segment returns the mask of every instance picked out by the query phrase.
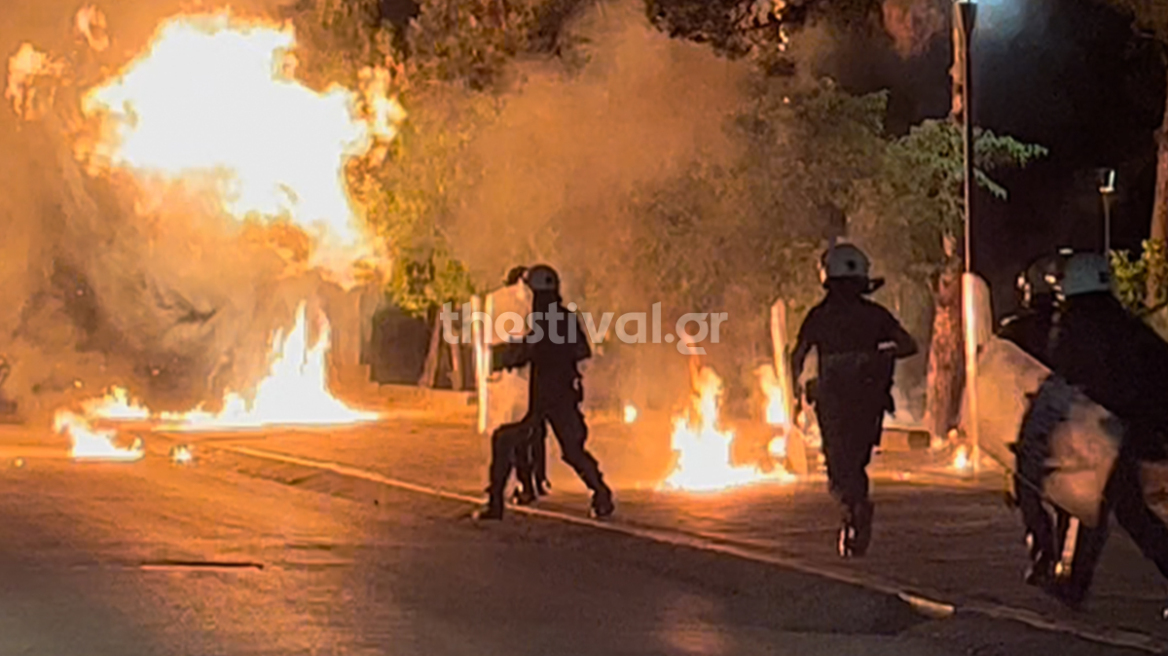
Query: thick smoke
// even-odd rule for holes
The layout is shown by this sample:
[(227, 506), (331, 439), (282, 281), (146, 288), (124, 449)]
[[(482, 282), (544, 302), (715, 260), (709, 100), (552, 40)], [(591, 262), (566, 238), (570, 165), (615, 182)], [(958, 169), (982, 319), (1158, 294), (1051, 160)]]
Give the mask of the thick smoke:
[[(587, 65), (575, 72), (550, 64), (530, 64), (520, 67), (521, 89), (507, 97), (499, 119), (476, 136), (470, 148), (475, 168), (485, 171), (447, 227), (457, 252), (485, 282), (498, 283), (510, 265), (546, 261), (562, 270), (568, 300), (593, 301), (590, 311), (649, 312), (654, 302), (652, 272), (638, 272), (630, 239), (638, 218), (633, 202), (640, 192), (674, 178), (696, 163), (713, 166), (730, 164), (739, 149), (726, 131), (727, 122), (741, 109), (751, 66), (717, 57), (708, 47), (669, 38), (651, 27), (637, 2), (609, 2), (579, 18), (573, 30), (586, 39)], [(666, 404), (677, 401), (688, 382), (684, 361), (673, 346), (638, 345), (624, 350), (631, 356), (602, 374), (612, 360), (597, 359), (589, 389), (604, 387), (603, 379), (620, 374), (624, 394), (634, 398), (646, 379)], [(694, 250), (715, 247), (711, 244), (693, 243)], [(663, 375), (671, 366), (679, 376)], [(665, 318), (666, 333), (674, 319)]]
[[(779, 141), (760, 161), (741, 122), (760, 103), (782, 94), (759, 93), (760, 85), (785, 84), (794, 91), (813, 81), (803, 77), (783, 83), (758, 78), (751, 63), (720, 58), (707, 46), (670, 38), (649, 26), (638, 2), (606, 2), (580, 18), (571, 30), (584, 39), (588, 62), (578, 72), (551, 62), (518, 66), (519, 89), (503, 97), (501, 115), (471, 141), (468, 169), (482, 171), (481, 178), (463, 193), (446, 228), (457, 253), (485, 283), (496, 287), (509, 267), (543, 260), (562, 270), (566, 296), (593, 312), (649, 312), (654, 303), (664, 302), (663, 332), (671, 332), (676, 315), (686, 312), (727, 312), (729, 320), (706, 359), (726, 381), (727, 400), (735, 413), (750, 413), (761, 406), (755, 368), (770, 361), (769, 305), (785, 292), (816, 296), (814, 258), (827, 236), (817, 233), (823, 208), (810, 200), (815, 174), (802, 173), (801, 153), (819, 146), (796, 128), (763, 137)], [(623, 345), (610, 331), (603, 355), (592, 362), (588, 386), (592, 400), (612, 406), (624, 399), (665, 408), (684, 399), (689, 383), (686, 360), (673, 345)], [(643, 249), (669, 221), (668, 214), (703, 216), (692, 239), (671, 246), (693, 253), (693, 271), (712, 281), (698, 307), (669, 307), (668, 291), (677, 292), (644, 260)], [(761, 255), (747, 226), (757, 226), (808, 244), (790, 257), (807, 258), (806, 276), (798, 281), (774, 281), (770, 263), (746, 264)], [(814, 25), (795, 41), (795, 55), (810, 65), (830, 55), (830, 33)], [(694, 184), (695, 171), (721, 169), (745, 173), (727, 194)], [(712, 250), (726, 258), (725, 267), (706, 255)]]
[[(6, 192), (0, 199), (0, 228), (6, 236), (0, 266), (0, 350), (13, 369), (3, 393), (20, 404), (20, 415), (38, 424), (63, 404), (100, 394), (107, 385), (122, 384), (157, 410), (184, 410), (221, 397), (226, 389), (246, 390), (266, 371), (270, 337), (275, 328), (290, 326), (298, 303), (309, 300), (311, 317), (320, 308), (342, 314), (345, 302), (342, 291), (296, 263), (297, 240), (279, 238), (275, 231), (247, 228), (217, 212), (213, 205), (173, 189), (148, 201), (137, 182), (125, 174), (89, 175), (74, 156), (78, 92), (124, 63), (138, 51), (160, 19), (179, 9), (176, 3), (124, 3), (109, 14), (110, 43), (73, 32), (77, 7), (19, 2), (0, 34), (0, 43), (9, 55), (28, 40), (41, 50), (70, 57), (75, 78), (60, 86), (51, 106), (33, 121), (20, 121), (10, 108), (0, 109), (0, 157)], [(286, 247), (282, 256), (274, 241)]]

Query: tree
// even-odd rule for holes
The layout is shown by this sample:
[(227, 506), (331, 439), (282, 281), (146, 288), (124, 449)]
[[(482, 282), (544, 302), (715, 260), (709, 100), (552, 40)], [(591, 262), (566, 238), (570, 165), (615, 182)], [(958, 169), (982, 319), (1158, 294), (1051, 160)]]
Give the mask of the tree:
[[(909, 134), (896, 140), (884, 156), (880, 175), (862, 183), (858, 201), (865, 224), (862, 229), (892, 257), (890, 261), (902, 263), (902, 275), (931, 279), (934, 291), (934, 312), (927, 378), (928, 399), (927, 416), (931, 431), (943, 436), (954, 423), (959, 409), (963, 382), (961, 312), (961, 284), (962, 260), (959, 247), (964, 216), (962, 135), (959, 128), (948, 120), (933, 120), (912, 129)], [(1025, 144), (987, 131), (975, 133), (975, 157), (977, 184), (1004, 201), (1008, 192), (986, 174), (1002, 167), (1024, 166), (1047, 153), (1043, 147)]]

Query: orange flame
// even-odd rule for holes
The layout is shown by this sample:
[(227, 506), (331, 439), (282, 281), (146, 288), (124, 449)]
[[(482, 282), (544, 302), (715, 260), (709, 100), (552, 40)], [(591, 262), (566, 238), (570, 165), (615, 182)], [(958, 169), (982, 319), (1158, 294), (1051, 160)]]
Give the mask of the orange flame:
[(149, 410), (134, 400), (130, 399), (128, 391), (120, 387), (113, 387), (107, 395), (98, 399), (93, 399), (82, 405), (86, 417), (114, 420), (146, 420), (150, 418), (151, 414)]
[(719, 408), (722, 391), (722, 381), (710, 367), (702, 367), (694, 373), (692, 406), (675, 420), (672, 443), (677, 459), (676, 467), (663, 484), (664, 488), (693, 491), (714, 491), (769, 480), (790, 480), (795, 478), (781, 467), (766, 473), (756, 466), (739, 466), (732, 464), (731, 449), (735, 432), (719, 427)]
[(119, 448), (112, 442), (116, 433), (111, 430), (98, 430), (93, 428), (86, 419), (63, 409), (55, 414), (54, 428), (57, 433), (67, 433), (73, 441), (71, 456), (75, 459), (134, 461), (143, 458), (144, 452), (140, 440), (136, 440), (130, 449)]
[[(227, 393), (222, 411), (215, 413), (204, 411), (201, 407), (187, 413), (162, 413), (158, 416), (130, 397), (126, 389), (115, 387), (103, 397), (86, 402), (83, 406), (86, 417), (115, 421), (161, 419), (161, 429), (180, 431), (257, 428), (266, 426), (315, 425), (335, 425), (374, 421), (380, 417), (377, 413), (351, 409), (330, 393), (327, 381), (327, 355), (329, 348), (329, 325), (322, 317), (321, 333), (315, 345), (309, 347), (308, 343), (305, 304), (300, 304), (294, 326), (285, 339), (281, 330), (274, 335), (269, 375), (258, 384), (254, 397), (250, 402), (238, 393)], [(81, 426), (88, 432), (88, 424), (85, 419), (66, 412), (58, 417), (58, 425)], [(114, 432), (93, 433), (111, 438)]]
[(636, 422), (639, 413), (637, 407), (630, 402), (624, 405), (623, 412), (623, 420), (625, 424), (631, 424)]
[(755, 372), (759, 379), (760, 386), (766, 398), (765, 416), (768, 424), (774, 426), (789, 426), (791, 422), (788, 409), (790, 405), (785, 388), (778, 379), (773, 368), (769, 365), (763, 365)]
[(223, 13), (174, 17), (161, 26), (146, 53), (128, 65), (117, 78), (87, 92), (82, 104), (84, 114), (100, 119), (102, 135), (81, 154), (96, 169), (114, 166), (134, 171), (145, 186), (181, 182), (214, 195), (227, 213), (241, 220), (249, 217), (289, 220), (315, 239), (311, 263), (345, 276), (354, 261), (377, 256), (365, 235), (346, 187), (345, 166), (351, 159), (364, 157), (378, 141), (392, 139), (405, 111), (388, 96), (388, 73), (371, 70), (364, 73), (364, 95), (334, 85), (321, 94), (293, 79), (295, 61), (289, 53), (296, 43), (293, 27), (242, 19)]
[(222, 410), (216, 415), (200, 409), (181, 414), (164, 413), (162, 417), (168, 428), (174, 430), (201, 430), (255, 428), (273, 425), (330, 425), (374, 421), (379, 417), (376, 413), (353, 410), (332, 395), (328, 389), (326, 355), (330, 346), (328, 322), (322, 319), (321, 333), (316, 344), (308, 347), (305, 305), (301, 304), (298, 310), (294, 329), (284, 338), (280, 330), (275, 335), (269, 376), (259, 383), (253, 400), (249, 402), (237, 393), (228, 393)]

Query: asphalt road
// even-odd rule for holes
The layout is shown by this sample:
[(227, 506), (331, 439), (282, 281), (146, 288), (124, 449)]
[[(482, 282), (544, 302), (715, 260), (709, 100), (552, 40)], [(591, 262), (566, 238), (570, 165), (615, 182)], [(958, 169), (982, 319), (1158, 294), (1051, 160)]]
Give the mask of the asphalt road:
[(315, 476), (296, 469), (206, 452), (193, 466), (175, 466), (158, 452), (137, 463), (75, 463), (48, 457), (0, 463), (0, 654), (92, 655), (181, 654), (781, 654), (1118, 654), (1127, 652), (1012, 622), (975, 616), (931, 620), (893, 596), (783, 568), (548, 520), (513, 516), (506, 523), (482, 525), (469, 520), (467, 504), (380, 486), (305, 481)]

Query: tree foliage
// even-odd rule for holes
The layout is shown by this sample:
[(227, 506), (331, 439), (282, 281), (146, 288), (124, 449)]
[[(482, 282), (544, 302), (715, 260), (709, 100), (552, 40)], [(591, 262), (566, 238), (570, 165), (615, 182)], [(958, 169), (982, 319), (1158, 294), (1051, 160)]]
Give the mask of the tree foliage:
[[(1140, 257), (1134, 259), (1129, 251), (1112, 251), (1110, 256), (1117, 298), (1131, 311), (1138, 316), (1147, 316), (1153, 314), (1168, 305), (1168, 253), (1162, 241), (1145, 239)], [(1153, 294), (1149, 297), (1149, 289)]]
[[(947, 120), (930, 120), (912, 128), (909, 134), (892, 141), (880, 157), (879, 174), (861, 182), (857, 189), (856, 205), (867, 220), (861, 230), (899, 256), (892, 259), (905, 265), (904, 273), (933, 275), (951, 258), (957, 257), (959, 252), (945, 249), (946, 238), (955, 239), (963, 232), (964, 210), (964, 177), (963, 138), (959, 128)], [(1002, 201), (1008, 197), (1007, 190), (988, 175), (998, 169), (1024, 166), (1047, 154), (1046, 149), (987, 131), (976, 131), (975, 136), (975, 174), (978, 186)]]

